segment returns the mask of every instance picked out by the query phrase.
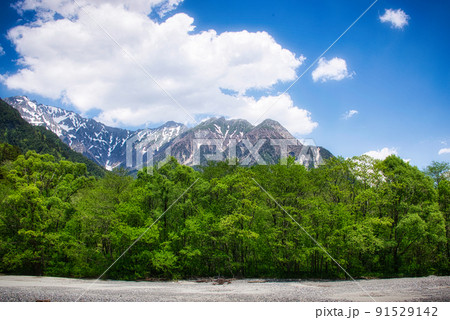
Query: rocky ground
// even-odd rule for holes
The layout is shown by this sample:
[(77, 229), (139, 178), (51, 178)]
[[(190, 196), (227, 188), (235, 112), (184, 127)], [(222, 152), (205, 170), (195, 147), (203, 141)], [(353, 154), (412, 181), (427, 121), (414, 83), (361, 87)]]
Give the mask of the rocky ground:
[(164, 282), (143, 281), (139, 282), (103, 280), (98, 281), (77, 279), (24, 276), (14, 276), (0, 275), (0, 301), (144, 301), (148, 302), (167, 301), (181, 302), (186, 301), (228, 301), (232, 302), (245, 301), (253, 302), (288, 301), (304, 301), (315, 302), (338, 301), (370, 301), (387, 302), (394, 301), (398, 302), (405, 301), (450, 301), (450, 277), (437, 277), (382, 279), (347, 281), (317, 281), (301, 280), (291, 281), (248, 279), (235, 280), (231, 279), (207, 279), (188, 281), (188, 280)]

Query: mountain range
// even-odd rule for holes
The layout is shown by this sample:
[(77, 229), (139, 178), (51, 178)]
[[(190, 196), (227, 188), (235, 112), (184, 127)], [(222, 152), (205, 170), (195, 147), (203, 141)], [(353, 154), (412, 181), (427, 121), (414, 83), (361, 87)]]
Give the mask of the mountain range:
[(304, 145), (279, 123), (273, 120), (268, 119), (255, 126), (242, 119), (227, 120), (223, 118), (211, 118), (191, 128), (179, 123), (170, 121), (159, 127), (152, 129), (148, 128), (134, 131), (107, 126), (92, 119), (85, 118), (74, 112), (65, 110), (57, 107), (44, 105), (31, 100), (25, 96), (17, 96), (3, 99), (19, 112), (23, 119), (35, 126), (43, 126), (54, 133), (73, 150), (82, 154), (109, 170), (116, 167), (139, 167), (145, 160), (148, 165), (152, 159), (154, 163), (162, 161), (168, 156), (173, 156), (182, 164), (192, 166), (205, 164), (209, 160), (227, 160), (236, 161), (243, 165), (262, 164), (270, 164), (278, 162), (281, 157), (294, 156), (297, 162), (309, 167), (314, 167), (318, 165), (324, 160), (333, 156), (326, 148)]

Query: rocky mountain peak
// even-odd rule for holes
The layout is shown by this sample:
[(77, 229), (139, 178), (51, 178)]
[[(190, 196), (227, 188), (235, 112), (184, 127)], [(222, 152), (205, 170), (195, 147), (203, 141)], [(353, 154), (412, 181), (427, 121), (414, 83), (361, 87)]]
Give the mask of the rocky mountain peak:
[(174, 121), (168, 121), (162, 125), (158, 128), (156, 129), (159, 129), (165, 127), (176, 127), (185, 126), (184, 124), (178, 123)]

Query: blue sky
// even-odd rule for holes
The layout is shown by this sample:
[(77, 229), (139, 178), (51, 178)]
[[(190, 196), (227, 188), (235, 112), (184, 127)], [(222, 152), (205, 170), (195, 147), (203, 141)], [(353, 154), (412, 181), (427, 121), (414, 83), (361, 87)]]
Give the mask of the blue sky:
[[(40, 102), (74, 110), (112, 125), (130, 128), (154, 126), (169, 120), (195, 124), (173, 99), (198, 121), (206, 117), (222, 115), (231, 118), (245, 118), (252, 122), (269, 107), (268, 117), (278, 120), (299, 138), (311, 138), (334, 154), (349, 157), (372, 151), (381, 151), (379, 156), (393, 152), (421, 168), (433, 161), (450, 161), (450, 67), (448, 61), (450, 46), (448, 39), (450, 3), (444, 0), (435, 5), (422, 1), (378, 1), (323, 57), (321, 64), (314, 65), (280, 100), (276, 99), (374, 1), (285, 1), (215, 1), (175, 0), (169, 3), (161, 0), (138, 0), (128, 7), (114, 8), (118, 1), (110, 0), (111, 6), (91, 5), (80, 11), (65, 1), (47, 0), (39, 7), (34, 0), (26, 0), (19, 6), (23, 13), (9, 7), (17, 1), (3, 1), (0, 5), (0, 46), (1, 97), (24, 94)], [(120, 48), (97, 26), (102, 25), (119, 44)], [(143, 67), (158, 82), (160, 88), (142, 72)], [(125, 49), (133, 58), (135, 63), (120, 49)], [(392, 9), (391, 16), (385, 16), (386, 9)], [(408, 17), (402, 26), (402, 14)], [(389, 21), (381, 22), (382, 15)], [(26, 62), (18, 65), (19, 58)]]

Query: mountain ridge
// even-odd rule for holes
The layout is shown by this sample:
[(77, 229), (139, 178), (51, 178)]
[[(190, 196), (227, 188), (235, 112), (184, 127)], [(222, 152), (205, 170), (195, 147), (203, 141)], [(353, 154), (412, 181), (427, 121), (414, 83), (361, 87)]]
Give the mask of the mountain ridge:
[(265, 164), (276, 163), (283, 157), (294, 156), (297, 162), (308, 167), (316, 167), (326, 158), (332, 157), (331, 153), (324, 148), (313, 146), (305, 146), (277, 121), (268, 118), (255, 126), (243, 119), (226, 119), (222, 117), (214, 117), (203, 121), (194, 127), (189, 128), (182, 124), (170, 121), (154, 129), (147, 128), (134, 131), (107, 126), (93, 119), (84, 118), (75, 112), (52, 106), (48, 106), (32, 101), (25, 96), (17, 96), (3, 99), (17, 110), (27, 122), (36, 126), (44, 126), (53, 132), (72, 149), (81, 153), (109, 170), (116, 167), (129, 167), (133, 168), (141, 166), (145, 160), (151, 165), (150, 160), (157, 162), (163, 161), (169, 156), (173, 156), (182, 164), (192, 166), (207, 164), (208, 159), (221, 160), (236, 158), (242, 165)]
[(0, 142), (9, 144), (18, 147), (22, 153), (32, 150), (38, 153), (44, 153), (52, 155), (59, 160), (63, 158), (75, 162), (86, 164), (88, 171), (97, 176), (103, 176), (105, 172), (103, 168), (81, 154), (73, 150), (66, 144), (54, 133), (42, 127), (32, 125), (22, 118), (19, 112), (0, 98)]
[[(3, 99), (9, 104), (17, 110), (26, 121), (35, 126), (44, 126), (49, 130), (58, 135), (62, 141), (66, 143), (72, 149), (86, 156), (99, 164), (109, 170), (122, 165), (126, 156), (126, 142), (137, 136), (139, 140), (149, 140), (149, 143), (163, 144), (171, 140), (171, 132), (165, 128), (177, 127), (181, 128), (176, 133), (178, 135), (180, 130), (186, 126), (170, 121), (155, 129), (146, 129), (134, 131), (118, 128), (108, 126), (93, 119), (85, 118), (75, 112), (52, 106), (48, 106), (29, 99), (25, 96), (16, 96)], [(154, 134), (159, 131), (161, 135)], [(169, 137), (163, 135), (169, 133)]]

